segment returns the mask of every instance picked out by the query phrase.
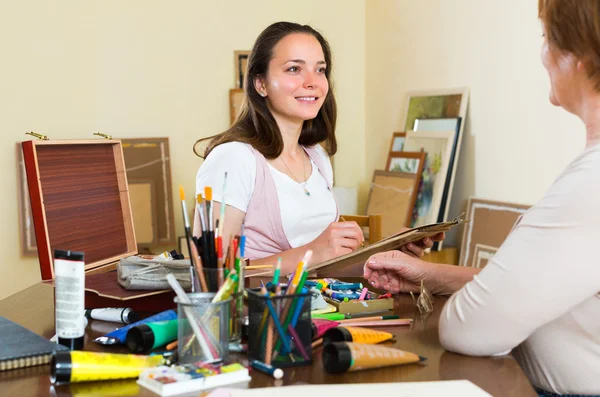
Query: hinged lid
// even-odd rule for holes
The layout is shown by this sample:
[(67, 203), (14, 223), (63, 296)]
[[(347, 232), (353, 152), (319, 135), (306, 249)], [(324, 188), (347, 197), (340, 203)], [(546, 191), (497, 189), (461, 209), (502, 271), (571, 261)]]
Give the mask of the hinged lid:
[(85, 252), (86, 271), (108, 266), (123, 258), (137, 253), (122, 147), (120, 140), (37, 140), (23, 142), (22, 145), (36, 236), (42, 280), (53, 279), (53, 249), (64, 249)]

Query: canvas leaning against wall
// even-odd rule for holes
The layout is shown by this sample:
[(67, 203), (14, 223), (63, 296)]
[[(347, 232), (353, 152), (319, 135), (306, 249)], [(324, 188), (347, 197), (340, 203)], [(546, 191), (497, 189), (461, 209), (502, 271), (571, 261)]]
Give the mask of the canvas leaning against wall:
[(450, 131), (417, 132), (411, 131), (407, 132), (405, 144), (405, 150), (410, 151), (423, 151), (426, 153), (425, 162), (422, 169), (421, 180), (416, 202), (413, 210), (411, 222), (411, 227), (415, 227), (435, 223), (437, 222), (449, 168), (449, 162), (451, 157), (456, 131)]

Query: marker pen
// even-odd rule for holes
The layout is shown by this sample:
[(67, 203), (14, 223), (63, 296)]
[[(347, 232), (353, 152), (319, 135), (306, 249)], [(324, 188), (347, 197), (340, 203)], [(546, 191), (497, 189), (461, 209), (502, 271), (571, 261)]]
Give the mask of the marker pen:
[(276, 379), (281, 379), (284, 374), (282, 369), (274, 367), (257, 360), (250, 360), (250, 366), (254, 369), (258, 371), (266, 374)]
[(334, 284), (329, 284), (329, 289), (338, 291), (341, 290), (359, 290), (363, 288), (363, 287), (362, 283), (338, 283)]
[(85, 316), (89, 319), (99, 320), (103, 321), (116, 322), (127, 324), (137, 321), (138, 317), (136, 312), (129, 308), (100, 308), (96, 309), (85, 309)]
[(94, 342), (105, 345), (121, 344), (125, 343), (128, 330), (135, 326), (151, 322), (163, 321), (177, 319), (177, 312), (174, 310), (168, 310), (163, 312), (120, 328), (113, 331), (103, 336), (94, 339)]
[(177, 339), (178, 333), (178, 322), (177, 318), (172, 320), (146, 323), (135, 326), (128, 330), (126, 338), (126, 345), (131, 352), (137, 354), (148, 354), (153, 348), (161, 347)]

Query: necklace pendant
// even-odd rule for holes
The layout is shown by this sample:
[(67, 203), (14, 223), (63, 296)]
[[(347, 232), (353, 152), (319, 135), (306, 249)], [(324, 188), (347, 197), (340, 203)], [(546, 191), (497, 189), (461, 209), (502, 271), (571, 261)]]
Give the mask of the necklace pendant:
[(307, 196), (310, 196), (310, 192), (307, 190), (305, 186), (303, 186), (304, 191)]

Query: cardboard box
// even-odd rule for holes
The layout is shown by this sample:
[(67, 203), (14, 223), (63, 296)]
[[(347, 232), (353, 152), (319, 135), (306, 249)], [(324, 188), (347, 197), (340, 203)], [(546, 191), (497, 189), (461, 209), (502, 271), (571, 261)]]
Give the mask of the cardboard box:
[[(54, 280), (53, 261), (54, 248), (85, 252), (86, 284), (86, 308), (109, 306), (139, 308), (149, 306), (141, 299), (150, 296), (161, 295), (157, 302), (166, 302), (166, 307), (173, 308), (172, 291), (128, 291), (119, 286), (117, 282), (116, 265), (121, 258), (137, 254), (137, 250), (122, 149), (120, 140), (40, 140), (23, 142), (22, 146), (37, 243), (42, 281)], [(153, 307), (154, 312), (164, 307)]]
[[(339, 313), (348, 314), (363, 314), (390, 311), (394, 309), (394, 300), (391, 298), (384, 299), (356, 300), (350, 300), (347, 302), (339, 302), (326, 296), (323, 296), (327, 302), (336, 307)], [(379, 296), (379, 294), (371, 293), (375, 298)]]

